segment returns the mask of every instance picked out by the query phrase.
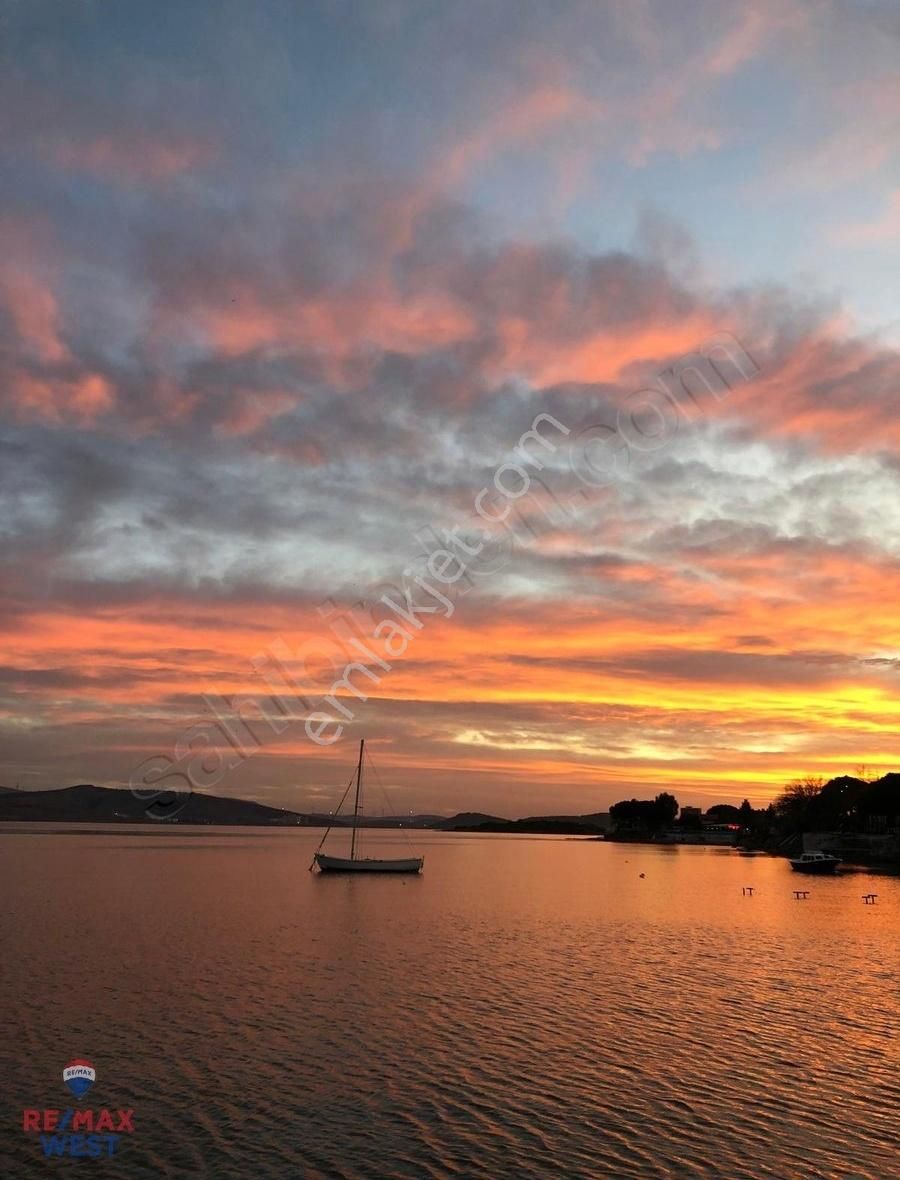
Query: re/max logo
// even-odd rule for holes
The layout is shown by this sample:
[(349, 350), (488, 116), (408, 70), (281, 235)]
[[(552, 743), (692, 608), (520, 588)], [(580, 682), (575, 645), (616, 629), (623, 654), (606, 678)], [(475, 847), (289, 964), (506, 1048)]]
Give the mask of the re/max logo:
[(55, 1109), (24, 1109), (22, 1128), (27, 1132), (46, 1132), (40, 1135), (40, 1143), (45, 1156), (101, 1157), (115, 1155), (121, 1134), (134, 1132), (134, 1109), (111, 1111), (105, 1108), (97, 1112), (90, 1110), (76, 1110), (71, 1108), (61, 1112)]
[(134, 1133), (134, 1109), (117, 1110), (114, 1116), (112, 1111), (104, 1108), (95, 1116), (94, 1110), (66, 1110), (60, 1119), (60, 1111), (49, 1109), (24, 1109), (23, 1114), (23, 1131), (64, 1131), (70, 1124), (72, 1131)]

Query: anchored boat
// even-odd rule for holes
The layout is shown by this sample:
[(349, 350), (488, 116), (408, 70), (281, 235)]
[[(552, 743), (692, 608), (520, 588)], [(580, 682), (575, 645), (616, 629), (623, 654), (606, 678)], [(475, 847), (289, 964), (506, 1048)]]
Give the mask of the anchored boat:
[(835, 873), (841, 862), (840, 858), (830, 854), (819, 851), (805, 852), (798, 858), (789, 860), (793, 871), (810, 874), (822, 875)]
[(352, 827), (350, 857), (343, 857), (324, 854), (321, 850), (331, 830), (327, 829), (313, 858), (313, 865), (321, 872), (412, 873), (421, 873), (425, 857), (391, 858), (380, 858), (362, 857), (358, 855), (359, 835), (359, 820), (361, 804), (363, 760), (364, 756), (364, 740), (361, 740), (356, 775), (356, 785)]

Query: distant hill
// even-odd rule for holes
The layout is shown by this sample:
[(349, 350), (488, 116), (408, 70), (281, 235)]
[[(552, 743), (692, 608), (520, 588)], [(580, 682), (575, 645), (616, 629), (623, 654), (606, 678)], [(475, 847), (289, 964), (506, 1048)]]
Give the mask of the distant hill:
[[(473, 822), (455, 823), (455, 830), (475, 832), (516, 834), (515, 833), (568, 835), (599, 835), (607, 830), (609, 823), (608, 813), (594, 813), (578, 816), (535, 816), (514, 820), (499, 819), (495, 817), (480, 816), (476, 814), (471, 817)], [(462, 816), (453, 819), (462, 819), (467, 818)]]
[[(186, 799), (162, 796), (156, 801), (138, 799), (130, 790), (83, 784), (62, 789), (27, 791), (0, 788), (0, 822), (93, 823), (97, 824), (166, 822), (179, 824), (326, 826), (346, 827), (353, 821), (347, 813), (337, 817), (324, 813), (297, 813), (250, 801), (195, 792)], [(576, 816), (540, 816), (514, 820), (476, 812), (463, 812), (450, 817), (428, 814), (360, 817), (360, 825), (371, 828), (413, 828), (448, 831), (511, 833), (520, 832), (554, 834), (598, 834), (604, 830), (609, 816), (604, 813)]]
[(447, 831), (456, 830), (468, 830), (477, 829), (486, 824), (504, 824), (510, 821), (494, 816), (482, 813), (466, 812), (457, 814), (449, 818), (441, 817), (436, 817), (436, 821), (432, 826), (438, 829)]
[[(361, 815), (358, 822), (360, 827), (389, 829), (404, 828), (430, 829), (440, 827), (445, 817), (432, 814), (392, 815)], [(336, 815), (329, 813), (303, 813), (304, 821), (311, 826), (349, 827), (353, 823), (352, 811)]]
[[(382, 816), (360, 817), (360, 826), (372, 828), (414, 828), (427, 830), (496, 833), (524, 832), (546, 834), (573, 834), (598, 835), (608, 827), (608, 813), (600, 813), (578, 816), (539, 816), (513, 820), (478, 812), (462, 812), (450, 817), (425, 814), (398, 817)], [(319, 813), (303, 816), (304, 820), (310, 825), (346, 827), (352, 823), (352, 815), (346, 814), (337, 817)]]
[(156, 802), (138, 799), (130, 790), (99, 787), (83, 784), (63, 789), (40, 791), (7, 791), (0, 794), (0, 821), (123, 823), (158, 823), (162, 820), (182, 824), (255, 825), (293, 825), (303, 823), (305, 818), (296, 813), (245, 800), (221, 797), (194, 792), (179, 809), (174, 795), (167, 812), (167, 800), (164, 795)]

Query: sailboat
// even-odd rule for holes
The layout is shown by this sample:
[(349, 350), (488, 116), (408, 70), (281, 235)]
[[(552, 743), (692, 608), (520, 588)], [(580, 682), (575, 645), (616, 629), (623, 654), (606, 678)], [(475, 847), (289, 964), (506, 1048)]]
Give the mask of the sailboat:
[(358, 856), (358, 835), (364, 750), (364, 740), (361, 740), (356, 775), (356, 785), (352, 829), (350, 857), (339, 857), (322, 853), (321, 849), (331, 829), (327, 830), (313, 859), (313, 864), (322, 872), (418, 873), (422, 870), (424, 857), (397, 858), (390, 859), (363, 857)]

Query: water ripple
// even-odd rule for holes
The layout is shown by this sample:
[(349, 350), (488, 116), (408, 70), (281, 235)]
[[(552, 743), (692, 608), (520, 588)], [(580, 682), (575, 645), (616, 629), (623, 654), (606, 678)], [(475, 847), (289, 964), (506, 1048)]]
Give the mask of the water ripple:
[[(785, 864), (691, 850), (669, 853), (567, 841), (437, 840), (426, 848), (426, 875), (407, 889), (397, 880), (316, 879), (307, 873), (309, 836), (251, 833), (230, 842), (212, 832), (196, 837), (204, 852), (119, 837), (91, 838), (90, 858), (79, 857), (77, 840), (32, 835), (27, 842), (0, 836), (12, 884), (0, 928), (7, 955), (0, 1004), (8, 1130), (26, 1106), (64, 1106), (58, 1075), (69, 1056), (86, 1054), (98, 1065), (95, 1105), (134, 1106), (137, 1130), (115, 1165), (117, 1176), (379, 1180), (398, 1178), (693, 1177), (891, 1180), (898, 1177), (896, 1115), (900, 1098), (896, 1029), (900, 1012), (894, 967), (900, 929), (900, 881), (881, 878), (877, 913), (860, 913), (858, 880), (815, 883), (808, 903), (794, 904)], [(33, 1138), (14, 1130), (1, 1141), (2, 1174), (17, 1178), (47, 1174)], [(740, 888), (751, 873), (757, 892), (743, 905)]]

